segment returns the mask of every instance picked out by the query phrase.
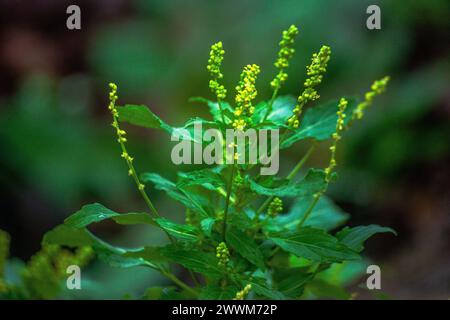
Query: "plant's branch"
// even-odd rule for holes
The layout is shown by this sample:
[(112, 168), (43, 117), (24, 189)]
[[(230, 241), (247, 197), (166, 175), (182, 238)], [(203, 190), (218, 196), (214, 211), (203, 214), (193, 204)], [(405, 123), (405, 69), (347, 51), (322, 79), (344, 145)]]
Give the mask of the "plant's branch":
[(233, 182), (233, 180), (236, 168), (236, 163), (233, 163), (231, 171), (230, 176), (229, 182), (227, 188), (227, 197), (226, 199), (224, 212), (223, 231), (222, 231), (224, 242), (226, 242), (226, 236), (227, 222), (229, 207), (231, 194)]
[(222, 106), (221, 101), (219, 98), (217, 100), (218, 104), (222, 119), (223, 124), (226, 125), (225, 120), (225, 119)]
[(305, 222), (312, 212), (318, 201), (324, 192), (321, 192), (314, 195), (314, 197), (313, 202), (312, 202), (303, 216), (302, 220), (300, 222), (297, 227), (299, 229), (303, 226), (304, 222)]
[(272, 95), (271, 100), (269, 102), (268, 107), (266, 113), (261, 122), (264, 122), (270, 114), (272, 111), (272, 109), (273, 103), (277, 95), (279, 88), (278, 86), (274, 91)]
[[(313, 142), (313, 143), (302, 158), (299, 161), (289, 174), (288, 173), (287, 179), (290, 180), (295, 176), (302, 167), (304, 164), (308, 159), (316, 147), (317, 143), (318, 142)], [(272, 196), (265, 200), (265, 201), (257, 211), (256, 213), (258, 217), (262, 212), (263, 212), (273, 199), (274, 197)]]
[(176, 284), (181, 288), (192, 294), (196, 297), (198, 296), (198, 292), (194, 289), (188, 286), (188, 285), (178, 278), (173, 274), (169, 272), (161, 270), (161, 273), (166, 277), (172, 281)]

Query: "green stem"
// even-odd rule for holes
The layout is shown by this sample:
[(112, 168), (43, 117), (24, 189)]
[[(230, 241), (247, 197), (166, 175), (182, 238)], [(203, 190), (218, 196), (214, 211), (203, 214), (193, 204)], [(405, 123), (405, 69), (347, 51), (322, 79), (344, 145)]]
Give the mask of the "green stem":
[(295, 176), (302, 167), (304, 164), (308, 159), (316, 147), (317, 144), (315, 140), (313, 143), (302, 158), (292, 170), (289, 174), (288, 173), (287, 179), (290, 180)]
[(310, 206), (309, 206), (302, 219), (298, 225), (298, 229), (300, 229), (303, 225), (304, 223), (308, 218), (309, 217), (321, 196), (322, 194), (322, 192), (315, 195), (314, 194), (314, 199)]
[[(304, 164), (308, 159), (314, 150), (317, 145), (315, 141), (310, 147), (305, 154), (287, 176), (287, 179), (290, 180), (295, 176), (302, 167)], [(272, 196), (265, 200), (265, 201), (257, 211), (256, 214), (256, 218), (263, 212), (270, 203), (273, 200), (274, 196)]]
[(221, 101), (218, 97), (218, 104), (222, 119), (223, 124), (226, 125), (225, 120), (224, 114), (223, 113), (223, 109), (221, 103)]
[(272, 109), (273, 103), (277, 95), (279, 88), (278, 86), (274, 91), (272, 95), (271, 100), (269, 102), (267, 110), (265, 115), (262, 121), (263, 122), (265, 121), (272, 111)]
[(233, 163), (230, 176), (229, 181), (227, 188), (227, 196), (225, 204), (224, 214), (223, 229), (222, 233), (223, 235), (224, 242), (226, 242), (226, 236), (227, 222), (229, 207), (230, 200), (232, 188), (233, 180), (235, 172), (236, 165), (237, 164)]
[(179, 286), (181, 288), (192, 294), (196, 297), (198, 296), (198, 292), (194, 289), (188, 286), (188, 285), (178, 278), (173, 274), (169, 272), (161, 270), (162, 274)]

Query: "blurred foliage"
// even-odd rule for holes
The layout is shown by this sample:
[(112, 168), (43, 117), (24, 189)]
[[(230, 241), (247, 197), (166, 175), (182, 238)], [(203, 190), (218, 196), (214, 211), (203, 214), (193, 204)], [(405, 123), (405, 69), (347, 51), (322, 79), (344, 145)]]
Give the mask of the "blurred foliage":
[[(271, 65), (276, 56), (276, 49), (272, 44), (278, 40), (280, 30), (293, 23), (298, 24), (300, 31), (296, 55), (290, 69), (290, 79), (281, 94), (299, 92), (304, 78), (304, 68), (312, 52), (318, 49), (318, 39), (333, 48), (333, 57), (320, 92), (324, 102), (338, 91), (350, 94), (366, 91), (368, 83), (384, 74), (393, 76), (389, 92), (371, 109), (364, 123), (356, 125), (343, 141), (340, 178), (331, 191), (333, 196), (343, 202), (362, 205), (355, 215), (364, 215), (365, 209), (384, 205), (376, 202), (391, 197), (390, 188), (401, 183), (403, 174), (419, 175), (424, 166), (433, 168), (445, 166), (450, 156), (448, 140), (449, 135), (448, 86), (450, 78), (448, 37), (450, 4), (446, 0), (402, 2), (398, 1), (361, 1), (293, 0), (279, 1), (263, 0), (214, 2), (203, 0), (193, 4), (183, 0), (128, 1), (124, 10), (116, 3), (98, 4), (98, 12), (89, 12), (95, 23), (83, 27), (82, 38), (86, 40), (77, 47), (80, 63), (74, 72), (60, 69), (56, 76), (52, 70), (37, 72), (32, 68), (25, 74), (12, 70), (14, 84), (8, 83), (0, 99), (0, 140), (2, 144), (0, 182), (11, 207), (0, 215), (0, 227), (12, 225), (16, 251), (24, 252), (21, 247), (38, 247), (37, 241), (44, 230), (32, 227), (34, 234), (22, 234), (15, 224), (30, 225), (53, 212), (51, 224), (55, 224), (85, 201), (96, 199), (117, 208), (128, 207), (143, 208), (136, 200), (111, 134), (108, 117), (104, 115), (104, 84), (114, 79), (121, 88), (124, 101), (148, 103), (164, 120), (179, 124), (183, 118), (197, 114), (206, 117), (207, 112), (197, 104), (187, 104), (188, 98), (205, 91), (208, 83), (208, 72), (199, 72), (206, 64), (209, 44), (221, 39), (230, 51), (224, 65), (225, 74), (236, 75), (223, 79), (228, 88), (234, 87), (241, 67), (248, 63), (258, 63), (263, 68), (259, 83), (268, 83), (277, 70)], [(138, 166), (168, 171), (167, 176), (175, 176), (175, 167), (169, 164), (169, 150), (159, 135), (136, 130), (129, 133), (146, 137), (148, 142), (132, 142)], [(101, 282), (111, 284), (99, 290), (114, 297), (120, 297), (113, 289), (121, 285), (135, 294), (144, 281), (152, 283), (164, 281), (143, 275), (138, 269), (129, 281), (124, 280), (124, 272), (95, 265), (91, 268), (106, 278)], [(159, 237), (141, 230), (130, 232), (107, 228), (102, 231), (118, 242), (131, 240), (137, 243)], [(370, 31), (365, 28), (366, 9), (369, 4), (378, 4), (382, 9), (382, 31)], [(66, 46), (72, 34), (63, 33), (63, 39), (44, 35), (45, 43), (57, 44), (62, 56), (70, 55), (72, 48)], [(23, 27), (33, 30), (49, 30), (32, 12)], [(156, 205), (171, 213), (175, 207), (162, 199), (157, 191)], [(56, 210), (36, 205), (32, 192), (36, 192)], [(29, 198), (31, 203), (26, 214), (18, 214), (19, 201)], [(299, 146), (283, 164), (289, 167), (303, 146)], [(107, 7), (117, 11), (107, 20), (99, 13)], [(258, 87), (261, 96), (268, 96), (271, 88), (267, 85)], [(38, 49), (25, 55), (40, 57)], [(93, 289), (89, 294), (99, 297), (104, 295)], [(42, 1), (41, 6), (52, 7), (51, 1)], [(17, 27), (3, 25), (5, 32)]]

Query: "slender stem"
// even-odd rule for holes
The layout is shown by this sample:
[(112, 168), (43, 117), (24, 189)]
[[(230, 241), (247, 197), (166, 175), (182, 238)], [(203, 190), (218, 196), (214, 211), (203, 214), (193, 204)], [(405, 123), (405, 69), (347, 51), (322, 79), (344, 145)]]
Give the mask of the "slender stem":
[(287, 179), (290, 180), (295, 176), (302, 167), (304, 164), (308, 159), (314, 150), (317, 144), (318, 143), (314, 142), (313, 143), (302, 158), (292, 170), (289, 174), (288, 173)]
[(272, 109), (273, 103), (277, 95), (279, 88), (278, 86), (274, 91), (272, 95), (271, 100), (269, 102), (267, 110), (265, 115), (262, 121), (263, 122), (265, 121), (272, 111)]
[[(133, 159), (129, 156), (124, 142), (119, 132), (118, 141), (120, 145), (123, 154), (127, 164), (129, 169), (129, 173), (133, 178), (138, 189), (146, 204), (149, 208), (152, 214), (156, 217), (161, 217), (146, 193), (144, 189), (144, 185), (140, 181), (137, 175), (136, 171), (132, 162)], [(120, 132), (119, 122), (118, 121), (118, 117), (114, 111), (113, 114), (113, 126)]]
[(229, 182), (227, 188), (227, 196), (225, 204), (224, 214), (223, 229), (222, 233), (223, 235), (224, 242), (226, 242), (226, 241), (227, 219), (228, 215), (230, 199), (231, 195), (233, 180), (235, 172), (236, 166), (236, 165), (237, 164), (233, 163), (230, 175)]
[(198, 292), (194, 289), (188, 286), (188, 285), (178, 278), (173, 274), (169, 272), (161, 270), (162, 274), (172, 281), (176, 284), (183, 289), (187, 291), (195, 296), (198, 296)]
[(313, 201), (303, 216), (302, 219), (298, 225), (298, 229), (300, 229), (308, 218), (312, 212), (318, 201), (323, 193), (324, 192), (320, 192), (320, 193), (314, 195), (314, 197)]
[(226, 125), (225, 120), (224, 113), (223, 115), (223, 110), (221, 102), (221, 101), (218, 97), (218, 104), (222, 119), (223, 124)]
[[(305, 154), (287, 176), (287, 179), (290, 180), (295, 176), (302, 167), (304, 164), (308, 159), (314, 150), (316, 146), (316, 142), (314, 142), (310, 147)], [(256, 217), (263, 212), (273, 199), (274, 197), (272, 196), (265, 200), (265, 201), (257, 211), (256, 213)]]

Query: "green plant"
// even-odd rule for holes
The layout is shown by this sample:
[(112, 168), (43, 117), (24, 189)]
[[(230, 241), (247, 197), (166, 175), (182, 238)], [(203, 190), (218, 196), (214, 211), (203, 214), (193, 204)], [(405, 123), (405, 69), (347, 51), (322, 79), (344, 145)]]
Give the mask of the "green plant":
[[(286, 70), (295, 51), (293, 47), (298, 31), (294, 25), (283, 33), (276, 65), (278, 72), (271, 84), (273, 94), (269, 100), (253, 104), (257, 95), (256, 79), (261, 69), (256, 65), (249, 65), (244, 68), (236, 91), (235, 106), (226, 101), (227, 91), (220, 82), (223, 77), (220, 69), (224, 54), (222, 42), (212, 45), (207, 68), (211, 75), (210, 87), (216, 98), (216, 102), (199, 97), (191, 100), (206, 103), (212, 116), (212, 121), (199, 118), (189, 120), (182, 128), (191, 133), (196, 122), (225, 133), (225, 129), (273, 129), (281, 131), (280, 149), (285, 149), (300, 141), (311, 144), (309, 149), (285, 178), (262, 176), (254, 172), (260, 164), (225, 164), (188, 172), (178, 172), (178, 182), (170, 181), (155, 173), (137, 174), (133, 164), (133, 158), (128, 151), (126, 133), (120, 126), (120, 121), (143, 127), (160, 129), (172, 134), (181, 130), (166, 123), (143, 105), (116, 106), (117, 86), (110, 83), (110, 109), (119, 145), (130, 175), (150, 212), (117, 213), (97, 203), (86, 205), (44, 236), (43, 244), (74, 248), (90, 246), (100, 259), (114, 266), (123, 267), (145, 266), (158, 271), (174, 283), (175, 287), (148, 289), (143, 298), (152, 299), (177, 298), (222, 299), (243, 299), (247, 297), (277, 299), (294, 299), (311, 296), (348, 298), (340, 282), (331, 283), (327, 277), (329, 273), (337, 273), (359, 259), (365, 241), (374, 234), (384, 232), (396, 233), (392, 229), (374, 225), (343, 228), (337, 232), (331, 232), (346, 222), (347, 216), (324, 195), (329, 185), (336, 177), (336, 148), (343, 134), (355, 120), (361, 119), (365, 110), (372, 102), (374, 97), (384, 91), (388, 81), (388, 76), (375, 82), (362, 101), (355, 98), (343, 98), (306, 109), (307, 104), (320, 98), (316, 88), (322, 83), (331, 55), (331, 48), (324, 46), (312, 56), (303, 90), (298, 99), (277, 94), (287, 78)], [(115, 247), (99, 239), (86, 228), (90, 225), (108, 219), (122, 225), (143, 224), (162, 229), (170, 242), (164, 246), (147, 246), (131, 249)], [(186, 224), (180, 224), (163, 217), (151, 201), (144, 184), (152, 184), (157, 189), (165, 191), (169, 197), (186, 207)], [(329, 166), (323, 170), (311, 168), (302, 177), (296, 178), (319, 142), (331, 141)], [(174, 265), (179, 265), (188, 271), (191, 279), (183, 282), (174, 270)], [(294, 200), (290, 210), (285, 210), (287, 202)], [(194, 141), (191, 135), (184, 135), (183, 139)], [(236, 160), (241, 155), (237, 152), (231, 156)]]

